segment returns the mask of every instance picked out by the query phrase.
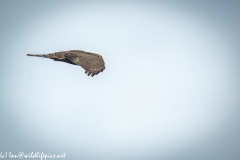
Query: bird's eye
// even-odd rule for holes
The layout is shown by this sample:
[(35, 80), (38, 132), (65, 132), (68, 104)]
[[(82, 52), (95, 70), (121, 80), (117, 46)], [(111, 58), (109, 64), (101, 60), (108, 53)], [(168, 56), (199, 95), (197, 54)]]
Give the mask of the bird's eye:
[(102, 56), (98, 55), (99, 58), (102, 58)]

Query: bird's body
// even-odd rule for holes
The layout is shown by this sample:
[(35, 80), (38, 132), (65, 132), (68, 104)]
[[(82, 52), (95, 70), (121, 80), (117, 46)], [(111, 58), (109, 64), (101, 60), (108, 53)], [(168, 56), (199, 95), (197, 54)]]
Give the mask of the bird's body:
[(92, 76), (96, 75), (101, 72), (105, 69), (105, 63), (101, 55), (89, 52), (87, 52), (80, 50), (68, 50), (70, 51), (66, 51), (56, 52), (52, 54), (26, 54), (29, 56), (34, 56), (39, 57), (48, 58), (52, 59), (56, 61), (60, 61), (75, 65), (81, 66), (85, 71), (85, 73)]

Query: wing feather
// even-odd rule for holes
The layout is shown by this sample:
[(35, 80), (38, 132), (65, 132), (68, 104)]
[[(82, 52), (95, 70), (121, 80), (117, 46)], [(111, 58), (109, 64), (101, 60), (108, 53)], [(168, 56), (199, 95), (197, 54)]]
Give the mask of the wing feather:
[(70, 60), (72, 62), (77, 65), (82, 67), (85, 71), (85, 73), (89, 76), (90, 74), (93, 78), (93, 76), (98, 74), (104, 70), (105, 68), (105, 64), (103, 59), (98, 57), (97, 55), (92, 53), (81, 51), (70, 51), (64, 55), (66, 59)]

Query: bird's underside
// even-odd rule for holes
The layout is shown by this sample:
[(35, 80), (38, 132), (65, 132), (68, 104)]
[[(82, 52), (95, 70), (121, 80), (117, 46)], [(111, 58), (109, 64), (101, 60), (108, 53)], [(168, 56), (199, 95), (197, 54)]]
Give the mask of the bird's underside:
[(93, 76), (98, 74), (104, 70), (105, 68), (105, 63), (101, 55), (89, 52), (87, 52), (79, 50), (69, 50), (71, 51), (66, 51), (58, 52), (51, 54), (27, 54), (27, 56), (33, 56), (47, 58), (52, 59), (55, 61), (59, 61), (71, 64), (80, 66), (84, 69), (86, 74), (89, 76), (89, 75)]

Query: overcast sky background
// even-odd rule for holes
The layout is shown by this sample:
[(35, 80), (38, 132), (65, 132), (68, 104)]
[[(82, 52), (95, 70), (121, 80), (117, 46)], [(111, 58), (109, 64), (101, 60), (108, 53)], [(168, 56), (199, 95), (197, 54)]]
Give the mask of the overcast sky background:
[[(186, 160), (190, 159), (199, 160), (236, 160), (240, 158), (240, 127), (239, 123), (240, 89), (239, 55), (240, 30), (240, 3), (236, 1), (130, 1), (59, 1), (1, 0), (0, 5), (0, 41), (1, 65), (0, 69), (1, 79), (0, 104), (1, 108), (0, 117), (0, 152), (26, 153), (37, 152), (56, 154), (66, 153), (66, 159), (93, 160), (154, 160), (158, 159), (167, 160)], [(26, 54), (41, 54), (76, 49), (102, 54), (106, 64), (106, 70), (98, 75), (93, 77), (85, 76), (83, 68), (42, 58), (27, 57)]]

